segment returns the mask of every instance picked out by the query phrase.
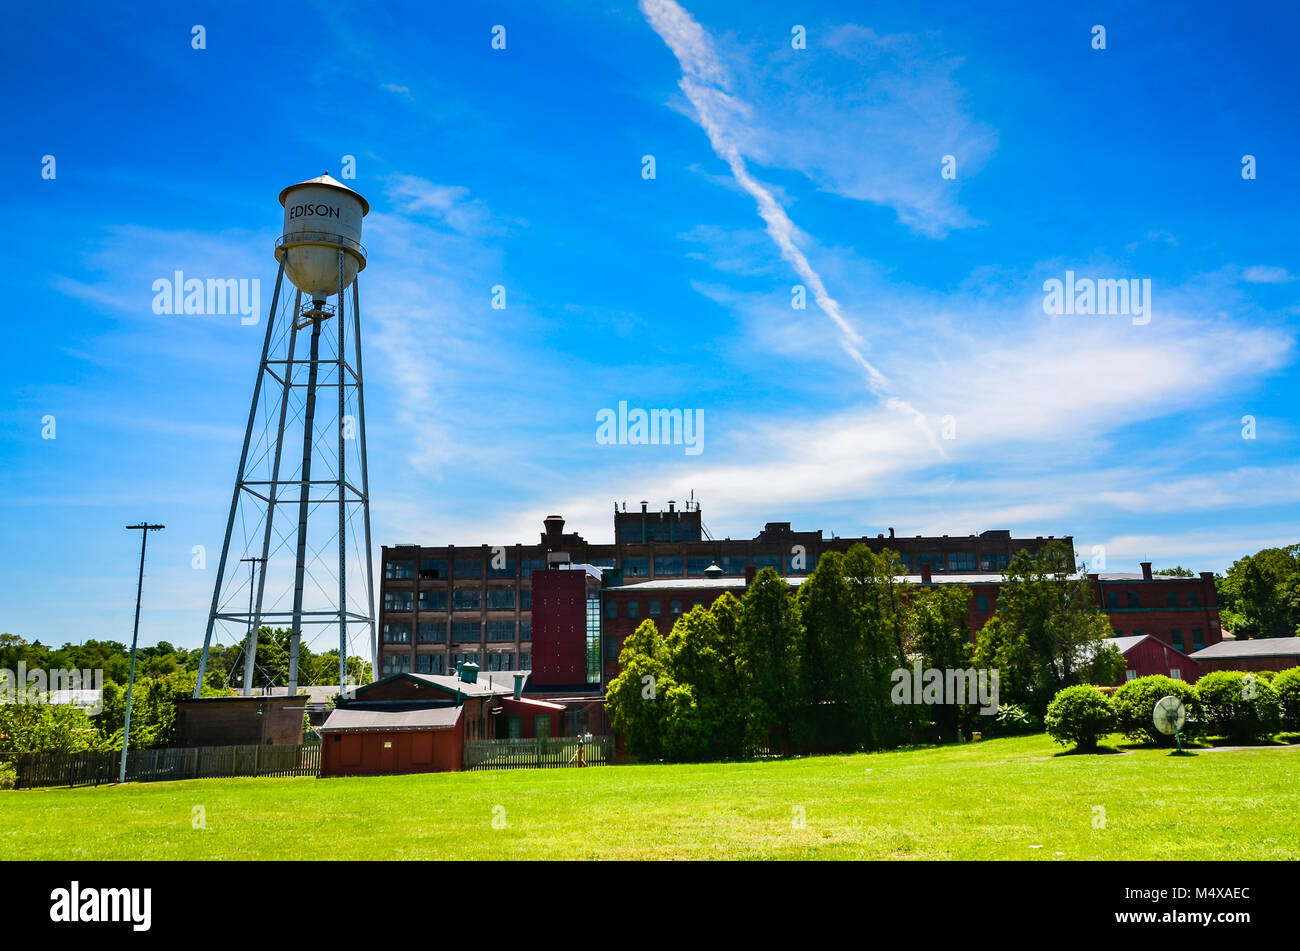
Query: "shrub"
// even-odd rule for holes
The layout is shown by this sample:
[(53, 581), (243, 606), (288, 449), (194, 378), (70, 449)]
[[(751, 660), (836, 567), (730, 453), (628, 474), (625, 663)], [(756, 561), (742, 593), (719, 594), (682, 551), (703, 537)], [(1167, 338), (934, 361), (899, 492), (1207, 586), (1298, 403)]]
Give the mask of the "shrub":
[(1045, 719), (1046, 730), (1053, 739), (1062, 744), (1074, 743), (1077, 749), (1084, 751), (1096, 750), (1098, 739), (1116, 729), (1115, 709), (1109, 697), (1090, 686), (1076, 685), (1059, 691), (1048, 706)]
[(1195, 686), (1205, 724), (1204, 732), (1228, 737), (1234, 740), (1247, 741), (1272, 734), (1280, 728), (1278, 695), (1268, 680), (1238, 671), (1216, 671), (1201, 677)]
[(15, 764), (0, 762), (0, 790), (13, 789), (17, 781), (17, 773)]
[(1019, 735), (1036, 732), (1041, 729), (1041, 723), (1026, 711), (1023, 706), (1016, 704), (1000, 704), (994, 717), (978, 717), (978, 725), (983, 727), (984, 735), (989, 737)]
[(1153, 720), (1153, 713), (1156, 703), (1165, 696), (1173, 696), (1182, 701), (1187, 709), (1188, 722), (1184, 729), (1184, 735), (1192, 733), (1200, 716), (1196, 688), (1189, 683), (1162, 675), (1153, 675), (1128, 681), (1116, 690), (1112, 698), (1116, 713), (1118, 730), (1131, 739), (1169, 745), (1174, 744), (1175, 738), (1156, 729)]
[(1276, 673), (1271, 684), (1278, 697), (1283, 728), (1292, 731), (1300, 731), (1300, 666)]

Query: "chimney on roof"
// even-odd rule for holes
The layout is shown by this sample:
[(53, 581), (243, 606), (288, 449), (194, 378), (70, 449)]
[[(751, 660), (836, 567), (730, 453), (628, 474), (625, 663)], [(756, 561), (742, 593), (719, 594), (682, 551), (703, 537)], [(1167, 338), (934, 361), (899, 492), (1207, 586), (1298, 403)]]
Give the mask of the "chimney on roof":
[(705, 576), (711, 578), (716, 578), (723, 575), (723, 569), (714, 562), (713, 562), (704, 571)]
[(524, 680), (524, 674), (518, 672), (514, 674), (514, 682), (513, 697), (516, 701), (521, 699)]
[(1147, 581), (1153, 580), (1152, 566), (1152, 562), (1141, 562), (1141, 564), (1143, 579)]
[(920, 564), (921, 583), (927, 585), (932, 583), (932, 571), (931, 566), (927, 563)]
[(888, 527), (888, 534), (891, 539), (895, 537), (895, 529), (892, 527)]
[(547, 551), (553, 551), (558, 550), (561, 544), (562, 534), (565, 521), (563, 517), (558, 515), (549, 515), (543, 521), (545, 531)]

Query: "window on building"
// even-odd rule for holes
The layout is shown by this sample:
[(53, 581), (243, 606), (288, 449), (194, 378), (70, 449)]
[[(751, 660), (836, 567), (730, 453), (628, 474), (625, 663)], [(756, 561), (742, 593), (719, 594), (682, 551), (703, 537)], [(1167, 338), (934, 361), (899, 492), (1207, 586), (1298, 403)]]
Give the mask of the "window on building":
[(512, 652), (494, 651), (489, 651), (486, 656), (486, 665), (484, 669), (491, 671), (505, 671), (514, 669), (514, 660), (515, 656)]
[(651, 520), (647, 526), (647, 540), (657, 542), (666, 542), (670, 540), (670, 529), (669, 524), (665, 521)]
[(414, 561), (405, 560), (403, 561), (391, 561), (386, 563), (385, 578), (389, 580), (408, 580), (414, 577)]
[(1176, 590), (1171, 590), (1166, 593), (1166, 606), (1170, 608), (1179, 608), (1179, 603), (1178, 594)]
[(678, 556), (656, 556), (654, 560), (654, 572), (656, 576), (680, 576), (683, 571), (683, 559)]
[(448, 576), (447, 563), (447, 559), (421, 559), (420, 564), (419, 573), (421, 580), (445, 580)]
[(444, 589), (437, 591), (419, 591), (418, 596), (418, 607), (420, 611), (447, 611), (447, 593)]
[(517, 561), (512, 557), (499, 558), (492, 554), (489, 558), (488, 567), (488, 576), (494, 578), (513, 578), (517, 576)]
[(1187, 603), (1188, 607), (1200, 607), (1200, 599), (1199, 592), (1190, 589), (1187, 593)]
[(1181, 651), (1185, 650), (1183, 634), (1182, 630), (1178, 628), (1171, 629), (1171, 640), (1172, 646)]
[(446, 641), (447, 632), (445, 620), (436, 622), (421, 622), (418, 626), (418, 643), (440, 643)]
[(486, 606), (488, 610), (513, 610), (515, 606), (515, 591), (511, 589), (495, 589), (489, 588), (486, 594)]
[(506, 716), (507, 738), (514, 739), (518, 739), (522, 738), (522, 717), (518, 716)]
[(477, 665), (479, 661), (479, 656), (477, 652), (467, 652), (465, 653), (457, 653), (452, 655), (452, 661), (453, 667), (463, 664), (473, 663)]
[(533, 572), (539, 570), (545, 570), (547, 566), (545, 558), (525, 558), (521, 560), (521, 570), (525, 578), (531, 578)]
[(415, 672), (426, 674), (446, 674), (446, 657), (442, 654), (416, 654)]
[(704, 576), (707, 568), (713, 563), (713, 558), (706, 556), (687, 556), (687, 574), (690, 576)]
[(604, 612), (605, 618), (612, 620), (618, 618), (618, 603), (612, 599), (605, 601)]
[(411, 612), (413, 605), (413, 596), (412, 592), (389, 591), (384, 594), (384, 610), (395, 612)]
[(986, 613), (988, 610), (988, 599), (986, 595), (978, 594), (976, 597), (976, 608), (979, 613)]
[(531, 588), (522, 588), (519, 593), (520, 609), (524, 611), (532, 610), (533, 601), (533, 593)]
[(801, 575), (810, 574), (815, 568), (817, 561), (817, 556), (809, 551), (802, 554), (792, 553), (787, 557), (788, 569), (789, 573)]
[(1139, 637), (1144, 636), (1144, 632), (1143, 628), (1139, 627), (1135, 627), (1133, 631), (1133, 636)]
[(1119, 608), (1119, 599), (1118, 592), (1106, 592), (1106, 604), (1108, 608), (1117, 609)]
[(601, 679), (601, 653), (600, 648), (601, 634), (600, 602), (598, 596), (588, 597), (586, 603), (586, 637), (587, 683), (599, 683)]
[(411, 625), (408, 623), (389, 623), (382, 626), (383, 642), (387, 644), (409, 644), (411, 640)]
[(1137, 679), (1137, 672), (1131, 669), (1125, 671), (1125, 677), (1126, 681), (1131, 681)]
[(1140, 607), (1139, 595), (1134, 591), (1127, 591), (1127, 605), (1129, 609), (1135, 609)]
[(624, 557), (621, 566), (625, 576), (649, 576), (650, 562), (648, 557)]
[(481, 592), (477, 589), (454, 589), (452, 603), (454, 611), (479, 611), (481, 604)]
[(638, 542), (642, 541), (642, 525), (638, 520), (629, 519), (618, 524), (617, 531), (617, 540), (621, 542)]
[(680, 616), (682, 613), (682, 602), (679, 600), (672, 600), (670, 603), (670, 613), (674, 616)]
[(536, 714), (534, 721), (534, 727), (536, 738), (550, 738), (551, 734), (551, 716), (548, 714)]
[(520, 668), (526, 670), (530, 670), (532, 665), (531, 653), (526, 652), (520, 654)]
[(778, 555), (756, 555), (753, 560), (754, 565), (756, 572), (766, 567), (770, 567), (779, 572), (781, 569), (781, 557)]
[(477, 643), (480, 639), (480, 625), (478, 621), (453, 621), (451, 625), (451, 634), (453, 642), (472, 642)]
[(943, 556), (939, 553), (931, 552), (929, 553), (922, 553), (917, 556), (917, 561), (918, 571), (922, 566), (929, 565), (932, 572), (940, 572), (944, 571), (944, 561)]
[(690, 521), (681, 521), (677, 524), (674, 537), (676, 541), (699, 541), (700, 535), (699, 524), (692, 520)]
[(653, 617), (659, 617), (661, 614), (661, 602), (658, 600), (649, 600), (648, 616)]
[(696, 608), (700, 608), (704, 607), (704, 602), (701, 600), (694, 600), (692, 605), (692, 609)]
[(748, 556), (724, 556), (720, 559), (719, 564), (723, 571), (724, 575), (733, 576), (743, 576), (745, 573), (750, 561)]
[(976, 562), (974, 553), (966, 552), (954, 552), (948, 554), (948, 566), (950, 571), (974, 571)]
[(589, 715), (585, 706), (563, 710), (563, 727), (565, 736), (574, 736), (589, 733)]
[(982, 553), (980, 557), (980, 562), (981, 570), (986, 571), (1004, 571), (1008, 565), (1008, 557), (1006, 553)]
[(530, 641), (532, 636), (532, 624), (531, 620), (521, 620), (520, 625), (520, 641)]
[(456, 558), (454, 564), (454, 578), (459, 579), (473, 579), (482, 577), (483, 563), (481, 558)]
[(621, 650), (621, 640), (614, 636), (605, 636), (605, 659), (608, 661), (617, 661)]
[(488, 620), (486, 624), (486, 639), (490, 642), (514, 642), (516, 630), (514, 620)]
[(1181, 680), (1182, 678), (1181, 673), (1182, 675), (1181, 669), (1175, 667), (1170, 669), (1170, 678), (1176, 680)]
[(626, 616), (630, 619), (635, 619), (639, 618), (639, 602), (636, 600), (630, 600), (626, 602)]
[(1194, 649), (1199, 651), (1205, 647), (1205, 641), (1203, 629), (1198, 627), (1192, 629)]
[(410, 657), (406, 654), (384, 654), (382, 661), (382, 676), (389, 676), (410, 671)]

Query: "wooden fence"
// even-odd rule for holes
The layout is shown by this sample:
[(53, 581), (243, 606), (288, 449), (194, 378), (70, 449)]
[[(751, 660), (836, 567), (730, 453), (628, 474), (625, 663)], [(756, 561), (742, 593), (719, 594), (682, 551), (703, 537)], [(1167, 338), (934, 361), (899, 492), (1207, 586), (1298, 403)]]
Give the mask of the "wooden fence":
[[(147, 749), (128, 751), (126, 776), (127, 782), (140, 782), (221, 777), (278, 776), (319, 776), (322, 750), (318, 743), (299, 746), (239, 746)], [(96, 785), (118, 782), (121, 756), (120, 751), (59, 754), (24, 754), (12, 757), (17, 773), (16, 788)]]
[[(577, 766), (576, 755), (579, 747), (576, 737), (553, 738), (472, 740), (465, 742), (464, 769), (470, 770), (525, 768), (551, 768)], [(583, 759), (588, 766), (612, 764), (614, 757), (614, 738), (610, 736), (588, 736), (582, 745)]]

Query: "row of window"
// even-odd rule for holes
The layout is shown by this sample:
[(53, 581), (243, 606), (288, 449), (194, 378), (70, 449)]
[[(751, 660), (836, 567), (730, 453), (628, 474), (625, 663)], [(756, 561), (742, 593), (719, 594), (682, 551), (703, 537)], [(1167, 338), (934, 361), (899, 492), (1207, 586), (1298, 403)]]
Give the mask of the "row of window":
[[(458, 664), (467, 663), (479, 664), (482, 671), (501, 671), (531, 668), (531, 653), (489, 652), (480, 661), (480, 654), (475, 652), (448, 654), (417, 654), (414, 663), (414, 673), (445, 674), (449, 669), (454, 670)], [(383, 656), (381, 674), (385, 676), (413, 671), (409, 653)]]
[[(490, 642), (512, 642), (516, 640), (529, 641), (532, 637), (532, 622), (528, 620), (521, 621), (517, 626), (513, 620), (490, 620), (482, 623), (478, 621), (452, 621), (449, 628), (447, 621), (422, 622), (415, 626), (414, 632), (417, 644), (446, 643), (449, 635), (452, 642), (462, 642), (477, 643), (484, 639)], [(412, 639), (413, 625), (409, 623), (384, 623), (382, 627), (382, 643), (387, 644), (410, 644)]]
[[(1193, 608), (1201, 608), (1200, 592), (1193, 589), (1187, 591), (1186, 607)], [(1125, 591), (1127, 609), (1136, 609), (1141, 607), (1138, 591)], [(1166, 591), (1166, 608), (1180, 608), (1179, 590)], [(1120, 605), (1120, 596), (1118, 592), (1110, 591), (1106, 593), (1106, 603), (1108, 608), (1119, 609)]]
[[(1181, 652), (1187, 653), (1200, 650), (1206, 647), (1204, 632), (1202, 628), (1197, 627), (1191, 629), (1191, 646), (1189, 652), (1182, 628), (1174, 628), (1170, 630), (1170, 643)], [(1139, 626), (1132, 630), (1132, 636), (1144, 636), (1144, 629)], [(1116, 627), (1113, 631), (1115, 637), (1124, 636), (1123, 632)]]
[[(640, 610), (640, 602), (636, 600), (628, 600), (624, 603), (624, 616), (629, 619), (637, 619), (641, 617)], [(606, 600), (604, 610), (605, 618), (611, 620), (618, 618), (618, 602), (613, 600)], [(661, 600), (649, 600), (647, 604), (648, 612), (648, 617), (661, 617), (662, 604)], [(683, 602), (679, 600), (670, 600), (669, 605), (670, 616), (680, 616), (683, 612)], [(692, 606), (703, 606), (703, 601), (695, 600)]]
[[(675, 521), (671, 526), (667, 521), (647, 520), (645, 527), (645, 540), (656, 542), (688, 542), (700, 540), (699, 524), (693, 521)], [(627, 520), (618, 524), (617, 535), (618, 542), (642, 542), (643, 526), (639, 521)]]
[(456, 558), (449, 567), (447, 559), (421, 559), (418, 564), (413, 560), (398, 560), (386, 562), (384, 577), (388, 580), (411, 580), (418, 574), (420, 580), (473, 579), (485, 577), (494, 578), (518, 578), (522, 567), (523, 577), (531, 577), (531, 572), (547, 568), (545, 558), (517, 559), (503, 555), (471, 558)]
[[(514, 588), (488, 589), (485, 593), (479, 589), (457, 589), (451, 592), (451, 605), (453, 611), (480, 611), (484, 606), (488, 610), (515, 610), (517, 600), (520, 610), (532, 610), (532, 588), (519, 590), (517, 598)], [(444, 590), (418, 592), (418, 609), (423, 612), (445, 612), (448, 607), (448, 593)], [(385, 611), (410, 612), (416, 601), (414, 593), (409, 591), (389, 591), (384, 593), (383, 606)]]

